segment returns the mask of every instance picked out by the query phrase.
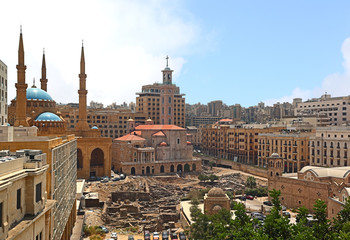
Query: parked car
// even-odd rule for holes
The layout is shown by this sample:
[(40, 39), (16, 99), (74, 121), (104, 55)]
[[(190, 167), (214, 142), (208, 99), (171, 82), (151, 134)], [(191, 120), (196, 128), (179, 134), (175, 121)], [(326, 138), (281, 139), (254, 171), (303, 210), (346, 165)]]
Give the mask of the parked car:
[(176, 233), (172, 233), (171, 236), (171, 240), (178, 240), (178, 237)]
[(180, 232), (179, 235), (179, 239), (182, 240), (186, 240), (186, 234), (185, 236), (184, 232)]
[(134, 239), (133, 235), (129, 235), (128, 238), (128, 240), (134, 240)]
[(150, 236), (150, 232), (146, 230), (144, 232), (144, 240), (150, 240), (151, 239)]
[(116, 240), (118, 239), (117, 234), (116, 232), (112, 232), (111, 235), (111, 237), (115, 239)]
[(248, 195), (247, 194), (246, 199), (250, 200), (254, 200), (254, 197), (250, 195)]
[(123, 174), (121, 174), (119, 175), (121, 180), (123, 180), (127, 177)]
[(162, 234), (162, 240), (168, 240), (169, 238), (168, 232), (167, 231), (163, 231)]
[(284, 210), (282, 214), (284, 214), (282, 215), (288, 217), (286, 218), (291, 218), (291, 214), (289, 212), (285, 211)]
[(252, 218), (257, 219), (260, 221), (264, 221), (266, 217), (266, 216), (259, 212), (252, 212), (251, 215)]
[(242, 201), (246, 201), (246, 196), (241, 196), (240, 199)]
[(99, 226), (100, 230), (101, 228), (103, 232), (104, 231), (106, 233), (110, 232), (109, 231), (106, 227), (102, 226)]
[(286, 211), (286, 206), (282, 205), (281, 204), (282, 210), (282, 211)]
[(153, 235), (153, 240), (159, 240), (160, 239), (160, 235), (159, 232), (154, 232)]
[(96, 177), (94, 176), (89, 176), (91, 177), (87, 180), (90, 181), (96, 181)]
[(121, 179), (118, 177), (116, 177), (111, 180), (113, 181), (119, 181)]
[(102, 178), (100, 181), (101, 183), (105, 183), (109, 181), (110, 180), (106, 177)]
[(271, 201), (264, 201), (263, 204), (268, 206), (272, 206), (273, 204), (272, 205)]

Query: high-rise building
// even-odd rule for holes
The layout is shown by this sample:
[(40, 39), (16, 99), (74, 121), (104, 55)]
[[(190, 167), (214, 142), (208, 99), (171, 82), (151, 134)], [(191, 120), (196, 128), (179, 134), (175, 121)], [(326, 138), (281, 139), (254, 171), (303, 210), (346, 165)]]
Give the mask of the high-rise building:
[(211, 116), (219, 116), (219, 112), (223, 106), (223, 102), (220, 100), (216, 100), (218, 101), (212, 101), (208, 103), (208, 111)]
[(8, 122), (7, 117), (7, 67), (0, 59), (0, 124), (3, 125)]
[(173, 75), (172, 77), (173, 70), (170, 69), (168, 65), (168, 56), (166, 66), (162, 72), (163, 83), (155, 83), (151, 85), (146, 85), (142, 86), (142, 92), (137, 93), (138, 97), (136, 99), (136, 112), (142, 112), (147, 115), (147, 117), (152, 119), (155, 124), (173, 124), (181, 127), (185, 127), (185, 101), (184, 94), (180, 94), (180, 88), (172, 83)]

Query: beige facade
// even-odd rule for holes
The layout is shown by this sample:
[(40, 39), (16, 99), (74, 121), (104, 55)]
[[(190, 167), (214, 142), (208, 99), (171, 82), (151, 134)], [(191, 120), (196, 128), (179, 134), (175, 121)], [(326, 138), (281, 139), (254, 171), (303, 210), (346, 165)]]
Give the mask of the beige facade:
[[(142, 113), (134, 113), (127, 109), (87, 109), (87, 121), (90, 128), (97, 127), (103, 137), (107, 137), (116, 138), (123, 136), (128, 133), (127, 122), (128, 119), (134, 119), (137, 124), (145, 124), (146, 118), (146, 114)], [(78, 106), (66, 105), (59, 105), (58, 108), (67, 123), (67, 129), (69, 130), (75, 128), (79, 118)]]
[(230, 200), (226, 193), (221, 189), (219, 188), (213, 187), (204, 197), (204, 213), (209, 215), (218, 213), (221, 209), (225, 209), (229, 211), (230, 211)]
[(10, 155), (8, 151), (1, 151), (0, 174), (0, 239), (16, 239), (20, 240), (25, 239), (31, 240), (40, 239), (46, 240), (51, 239), (53, 231), (53, 221), (52, 214), (55, 204), (55, 200), (47, 200), (46, 183), (46, 173), (49, 167), (47, 163), (46, 154), (42, 154), (37, 150), (34, 151), (26, 150), (30, 157), (25, 155), (25, 151), (21, 150), (14, 155)]
[(349, 196), (350, 188), (350, 167), (342, 167), (328, 168), (313, 166), (306, 166), (296, 173), (283, 174), (283, 160), (277, 153), (273, 153), (269, 159), (268, 157), (268, 190), (276, 189), (281, 191), (281, 203), (289, 208), (298, 208), (304, 205), (311, 213), (316, 200), (319, 199), (323, 200), (327, 205), (328, 218), (331, 219), (335, 216), (342, 207)]
[(316, 128), (316, 132), (314, 136), (310, 137), (310, 165), (321, 166), (333, 167), (344, 166), (349, 166), (349, 157), (350, 157), (348, 149), (350, 142), (350, 127), (344, 126), (333, 126), (335, 127), (330, 127)]
[(251, 125), (245, 125), (241, 126), (229, 125), (224, 121), (222, 120), (216, 124), (209, 125), (202, 129), (202, 146), (203, 152), (209, 155), (231, 160), (242, 163), (256, 165), (258, 164), (258, 135), (261, 133), (269, 133), (279, 131), (283, 127), (273, 127), (269, 128), (264, 125), (259, 125), (255, 126)]
[(0, 59), (0, 124), (3, 125), (7, 123), (8, 121), (8, 111), (7, 98), (8, 93), (7, 75), (7, 67), (5, 63), (3, 63)]
[(138, 97), (136, 99), (136, 112), (141, 112), (145, 114), (149, 118), (153, 119), (155, 124), (173, 124), (181, 127), (185, 127), (185, 101), (184, 94), (180, 94), (180, 88), (172, 83), (172, 74), (173, 70), (170, 69), (167, 64), (166, 68), (162, 71), (163, 79), (163, 83), (156, 83), (149, 85), (142, 86), (142, 92), (137, 93)]
[(120, 138), (114, 139), (112, 147), (112, 164), (114, 169), (127, 174), (138, 175), (144, 175), (168, 173), (182, 172), (199, 171), (201, 170), (201, 160), (193, 157), (192, 153), (193, 149), (191, 142), (188, 141), (188, 137), (184, 128), (181, 128), (174, 125), (139, 125), (134, 129), (136, 130), (127, 135)]
[(259, 146), (258, 151), (258, 162), (260, 167), (267, 167), (267, 160), (274, 152), (279, 154), (283, 159), (283, 171), (286, 173), (291, 173), (300, 171), (304, 166), (309, 165), (309, 139), (312, 134), (311, 132), (302, 134), (294, 132), (284, 131), (280, 133), (262, 133), (258, 135), (258, 142)]
[(296, 103), (295, 114), (297, 116), (307, 115), (314, 114), (322, 114), (326, 115), (329, 119), (329, 124), (339, 126), (350, 123), (350, 96), (332, 97), (328, 94), (324, 94), (319, 98), (312, 99), (305, 102), (300, 102)]

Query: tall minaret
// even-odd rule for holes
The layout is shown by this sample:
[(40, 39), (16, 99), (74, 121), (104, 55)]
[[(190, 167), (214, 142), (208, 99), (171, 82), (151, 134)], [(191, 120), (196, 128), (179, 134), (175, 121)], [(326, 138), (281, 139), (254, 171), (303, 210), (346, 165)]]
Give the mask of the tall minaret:
[(40, 78), (41, 85), (41, 89), (47, 92), (47, 83), (48, 81), (46, 77), (46, 68), (45, 53), (45, 49), (43, 52), (42, 64), (41, 73), (41, 80)]
[(86, 83), (86, 79), (87, 75), (85, 73), (85, 65), (84, 52), (84, 48), (82, 44), (81, 58), (80, 65), (80, 72), (79, 76), (80, 82), (80, 87), (78, 91), (79, 97), (79, 119), (77, 124), (76, 127), (78, 130), (88, 130), (89, 126), (87, 122), (87, 100), (86, 95), (87, 97)]
[(16, 90), (16, 114), (14, 126), (28, 126), (28, 124), (26, 120), (26, 93), (27, 85), (25, 82), (25, 74), (26, 66), (24, 63), (24, 51), (22, 33), (22, 29), (21, 29), (19, 42), (18, 57), (18, 65), (16, 66), (17, 70), (17, 83), (15, 84)]

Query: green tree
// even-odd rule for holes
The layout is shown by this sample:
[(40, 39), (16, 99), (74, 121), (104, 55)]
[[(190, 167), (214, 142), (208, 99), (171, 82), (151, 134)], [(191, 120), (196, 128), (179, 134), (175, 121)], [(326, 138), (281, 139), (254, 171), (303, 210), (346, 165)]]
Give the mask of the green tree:
[[(344, 206), (343, 206), (342, 210), (339, 211), (336, 218), (333, 221), (333, 225), (332, 229), (337, 232), (341, 231), (343, 228), (348, 226), (349, 224), (350, 226), (350, 198), (348, 198), (345, 202)], [(345, 224), (348, 223), (348, 225)]]
[(207, 175), (201, 174), (198, 176), (198, 179), (202, 182), (204, 182), (210, 179), (209, 178)]
[(215, 182), (214, 181), (219, 179), (219, 177), (213, 174), (212, 173), (209, 177), (209, 179), (211, 182)]
[(329, 239), (329, 234), (330, 222), (327, 218), (327, 215), (326, 210), (327, 206), (323, 200), (317, 199), (313, 209), (314, 215), (314, 220), (312, 227), (314, 232), (314, 236), (318, 239)]
[(252, 176), (250, 176), (247, 178), (246, 185), (248, 188), (256, 188), (257, 184), (256, 183), (256, 178)]

